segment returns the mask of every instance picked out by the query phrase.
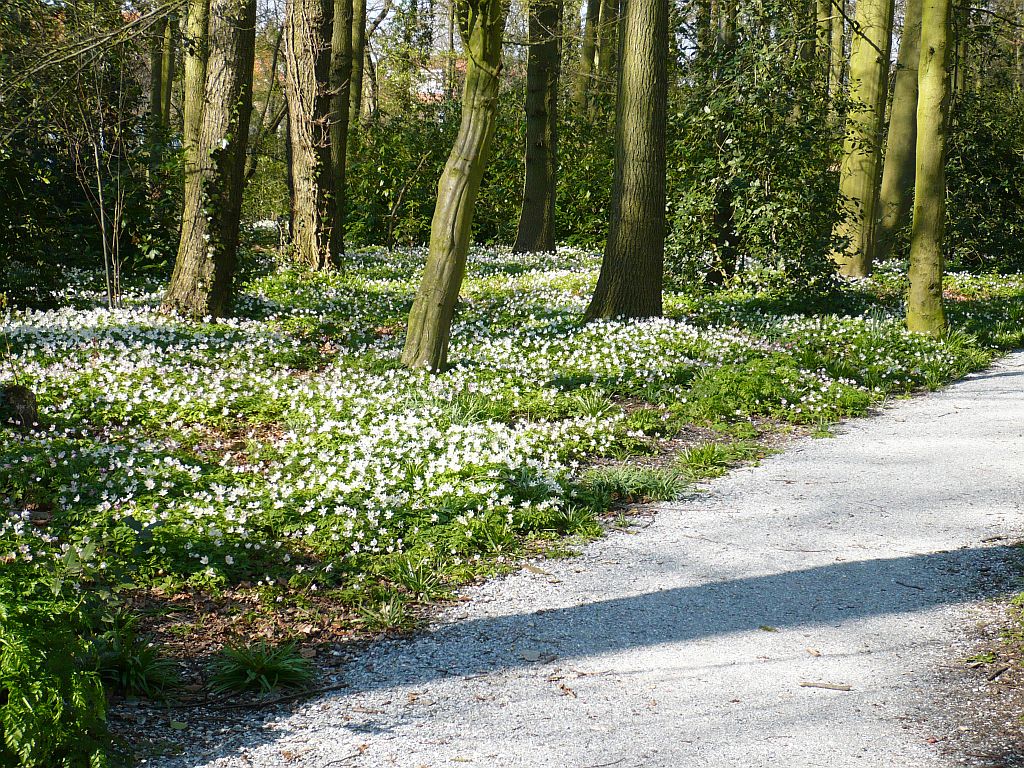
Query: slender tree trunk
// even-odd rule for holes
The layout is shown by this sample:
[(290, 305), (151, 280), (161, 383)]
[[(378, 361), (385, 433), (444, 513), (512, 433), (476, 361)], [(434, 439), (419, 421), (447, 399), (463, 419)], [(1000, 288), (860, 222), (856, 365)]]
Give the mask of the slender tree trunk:
[(587, 0), (587, 8), (581, 47), (580, 67), (574, 93), (574, 102), (581, 111), (587, 107), (593, 84), (595, 62), (597, 47), (597, 34), (601, 5), (601, 0)]
[(616, 102), (615, 163), (609, 233), (596, 289), (586, 313), (586, 318), (644, 317), (661, 315), (665, 232), (665, 141), (667, 108), (668, 0), (625, 0), (622, 53)]
[(954, 10), (956, 15), (955, 32), (956, 49), (953, 64), (954, 75), (953, 88), (954, 93), (961, 94), (965, 92), (967, 81), (967, 72), (969, 53), (969, 29), (970, 11), (968, 0), (957, 0)]
[(212, 0), (208, 8), (208, 74), (195, 154), (194, 183), (186, 186), (181, 238), (173, 275), (163, 303), (164, 309), (195, 317), (221, 316), (228, 311), (235, 268), (245, 160), (252, 101), (256, 0)]
[(560, 34), (563, 0), (531, 0), (529, 12), (530, 46), (528, 56), (526, 116), (525, 177), (521, 210), (516, 240), (513, 248), (514, 252), (547, 252), (555, 250), (555, 210), (557, 175), (557, 133), (560, 62)]
[(883, 260), (891, 257), (897, 233), (908, 223), (913, 202), (917, 117), (918, 65), (920, 54), (921, 0), (907, 0), (899, 50), (880, 192), (878, 225), (876, 231), (876, 259)]
[(597, 44), (597, 70), (600, 81), (600, 91), (605, 94), (612, 94), (615, 82), (615, 61), (618, 44), (619, 12), (619, 0), (601, 0)]
[(357, 126), (360, 118), (362, 109), (363, 79), (364, 65), (366, 53), (366, 35), (367, 13), (366, 0), (353, 0), (352, 19), (351, 52), (350, 50), (351, 71), (349, 126)]
[(177, 14), (170, 14), (164, 26), (164, 30), (161, 71), (162, 75), (161, 110), (161, 117), (165, 127), (169, 129), (171, 124), (171, 112), (173, 85), (176, 67), (176, 33), (178, 26)]
[(347, 181), (346, 177), (351, 75), (352, 70), (353, 12), (353, 0), (334, 0), (334, 7), (330, 79), (331, 97), (331, 108), (330, 125), (332, 180), (334, 199), (333, 224), (331, 231), (331, 254), (336, 260), (345, 249)]
[[(713, 230), (713, 253), (714, 263), (705, 278), (710, 285), (721, 285), (735, 274), (737, 266), (737, 239), (733, 219), (733, 194), (723, 169), (714, 191)], [(716, 47), (718, 63), (715, 79), (721, 84), (728, 76), (730, 60), (735, 51), (737, 28), (737, 0), (721, 0), (717, 4), (718, 15)], [(729, 137), (723, 127), (718, 127), (716, 145), (724, 152), (728, 152), (726, 142)], [(732, 122), (728, 107), (722, 117), (721, 123)]]
[(188, 194), (190, 166), (196, 167), (198, 163), (197, 148), (205, 100), (206, 77), (208, 64), (208, 21), (210, 10), (210, 0), (189, 0), (183, 45), (185, 52), (184, 67), (183, 122), (183, 144), (185, 168), (186, 198)]
[(698, 0), (695, 7), (696, 19), (696, 56), (702, 59), (708, 59), (713, 49), (716, 36), (713, 31), (713, 0)]
[(332, 264), (331, 234), (335, 213), (332, 185), (333, 179), (331, 156), (331, 48), (333, 8), (331, 0), (287, 0), (285, 23), (286, 92), (289, 107), (292, 159), (290, 170), (294, 192), (292, 202), (294, 227), (293, 240), (294, 254), (297, 261), (313, 269), (328, 269)]
[(429, 250), (426, 266), (410, 315), (402, 362), (409, 367), (424, 367), (435, 371), (446, 367), (452, 320), (464, 274), (470, 239), (474, 205), (495, 129), (501, 60), (501, 40), (508, 8), (505, 0), (458, 0), (457, 16), (467, 56), (461, 125), (453, 147), (438, 184), (438, 196), (432, 221)]
[(830, 50), (831, 30), (833, 10), (830, 0), (817, 0), (816, 7), (815, 48), (815, 54), (819, 63), (820, 70), (818, 75), (823, 89), (827, 94), (830, 57)]
[(921, 22), (915, 198), (910, 260), (910, 283), (907, 306), (907, 323), (909, 330), (936, 336), (945, 333), (946, 324), (942, 302), (943, 254), (946, 185), (945, 180), (945, 151), (950, 91), (950, 0), (923, 0)]
[(845, 250), (832, 254), (842, 274), (850, 276), (867, 276), (871, 270), (881, 168), (880, 144), (888, 90), (888, 74), (894, 6), (893, 0), (858, 0), (856, 20), (860, 31), (853, 38), (850, 59), (851, 108), (847, 120), (847, 128), (840, 174), (840, 188), (846, 215), (837, 227), (837, 233), (849, 239)]
[[(845, 6), (845, 0), (831, 0), (832, 5), (831, 18), (829, 68), (829, 94), (832, 99), (836, 99), (842, 91), (843, 81), (843, 70), (845, 59), (845, 18), (841, 11)], [(833, 106), (833, 115), (838, 114)]]
[(155, 30), (150, 41), (150, 113), (154, 123), (158, 125), (164, 124), (162, 111), (163, 103), (163, 44), (168, 21), (164, 17), (155, 26)]

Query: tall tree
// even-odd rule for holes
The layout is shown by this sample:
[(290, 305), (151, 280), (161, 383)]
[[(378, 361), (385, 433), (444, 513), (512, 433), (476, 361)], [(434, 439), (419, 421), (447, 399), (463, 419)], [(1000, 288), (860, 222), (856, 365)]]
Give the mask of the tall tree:
[(857, 31), (853, 38), (850, 57), (850, 89), (851, 101), (840, 173), (840, 192), (844, 201), (845, 215), (837, 226), (837, 233), (848, 240), (847, 248), (832, 254), (842, 274), (850, 276), (867, 276), (871, 269), (880, 178), (881, 155), (880, 146), (888, 89), (888, 74), (894, 10), (894, 0), (858, 0), (856, 13)]
[(586, 313), (588, 319), (622, 316), (639, 317), (661, 316), (666, 217), (665, 212), (668, 28), (668, 0), (625, 0), (616, 104), (615, 161), (609, 233), (596, 289)]
[(432, 220), (427, 264), (410, 314), (402, 362), (408, 366), (439, 370), (446, 366), (452, 320), (464, 274), (471, 234), (473, 210), (495, 130), (501, 61), (502, 36), (508, 9), (507, 0), (453, 0), (457, 5), (457, 20), (467, 58), (460, 127), (439, 182), (437, 199)]
[(546, 252), (555, 250), (555, 206), (557, 175), (557, 134), (561, 28), (563, 0), (531, 0), (529, 10), (529, 41), (526, 102), (525, 178), (520, 216), (514, 252)]
[(834, 99), (841, 93), (843, 80), (843, 70), (845, 59), (845, 0), (831, 0), (832, 11), (830, 22), (829, 83), (829, 94)]
[(909, 273), (910, 282), (907, 306), (907, 323), (909, 330), (936, 336), (945, 333), (946, 323), (942, 302), (943, 256), (946, 187), (945, 178), (945, 158), (950, 92), (950, 30), (951, 0), (922, 0), (921, 23), (915, 197)]
[(614, 72), (618, 41), (619, 17), (619, 0), (601, 0), (600, 9), (600, 18), (598, 26), (596, 59), (602, 92), (610, 93), (614, 81)]
[(350, 55), (351, 61), (351, 73), (349, 122), (350, 126), (356, 126), (361, 116), (364, 64), (366, 53), (367, 12), (366, 0), (353, 0), (351, 47)]
[(879, 203), (879, 219), (875, 234), (875, 259), (884, 260), (891, 256), (897, 232), (908, 223), (913, 201), (917, 117), (918, 65), (920, 56), (921, 0), (907, 0), (898, 56), (884, 161)]
[(332, 28), (330, 78), (331, 100), (330, 129), (332, 184), (334, 200), (330, 247), (332, 257), (337, 258), (344, 250), (347, 185), (346, 177), (348, 133), (350, 109), (350, 91), (353, 56), (353, 0), (334, 0), (334, 8)]
[(155, 124), (163, 124), (162, 108), (163, 104), (163, 46), (165, 35), (165, 29), (169, 26), (167, 18), (165, 17), (156, 23), (150, 42), (150, 114)]
[(331, 116), (332, 98), (330, 77), (333, 10), (333, 0), (288, 0), (285, 15), (286, 96), (288, 103), (292, 158), (290, 168), (293, 189), (292, 208), (294, 254), (297, 261), (313, 269), (328, 269), (332, 263), (331, 234), (335, 213), (332, 185), (333, 179), (331, 153)]
[(163, 303), (164, 309), (195, 317), (224, 315), (228, 310), (235, 268), (245, 160), (252, 103), (252, 83), (255, 42), (256, 0), (209, 0), (207, 71), (191, 180), (186, 186), (181, 236), (174, 271)]
[[(717, 180), (714, 193), (713, 226), (713, 263), (706, 276), (706, 281), (712, 285), (721, 285), (736, 272), (737, 265), (737, 245), (738, 237), (735, 231), (733, 206), (734, 200), (732, 190), (724, 173)], [(716, 82), (723, 83), (730, 75), (730, 64), (736, 50), (737, 32), (737, 0), (720, 0), (716, 4), (717, 11), (715, 49), (716, 63), (714, 75)], [(727, 145), (726, 125), (732, 120), (727, 108), (717, 127), (717, 145), (723, 153)]]
[(183, 138), (185, 177), (185, 196), (188, 197), (190, 185), (199, 184), (198, 167), (198, 145), (205, 95), (208, 61), (208, 44), (210, 0), (189, 0), (183, 41), (184, 57)]
[(579, 71), (574, 92), (574, 102), (579, 109), (586, 109), (593, 85), (595, 62), (597, 47), (597, 33), (602, 0), (586, 0), (586, 15), (581, 46), (581, 55)]
[(171, 112), (173, 85), (176, 68), (176, 38), (178, 27), (178, 19), (177, 14), (171, 13), (167, 18), (164, 28), (161, 69), (162, 80), (161, 99), (161, 115), (164, 125), (169, 128), (171, 124)]

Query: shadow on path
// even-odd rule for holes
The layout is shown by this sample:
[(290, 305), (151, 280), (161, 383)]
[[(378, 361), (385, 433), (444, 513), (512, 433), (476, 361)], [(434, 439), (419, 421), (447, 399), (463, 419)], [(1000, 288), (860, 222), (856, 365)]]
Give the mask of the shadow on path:
[[(844, 562), (762, 576), (710, 582), (529, 613), (462, 620), (404, 639), (384, 642), (370, 648), (344, 678), (350, 687), (336, 697), (406, 685), (419, 686), (445, 677), (474, 676), (530, 665), (522, 650), (579, 661), (587, 657), (664, 644), (703, 640), (754, 630), (765, 625), (781, 628), (828, 626), (884, 615), (907, 615), (1004, 593), (1008, 587), (1001, 564), (1020, 559), (1021, 552), (1009, 545), (963, 549), (889, 559)], [(194, 765), (275, 740), (289, 732), (253, 729), (237, 741), (222, 744), (214, 754), (194, 755), (183, 765)], [(386, 731), (389, 727), (385, 717), (369, 727)]]

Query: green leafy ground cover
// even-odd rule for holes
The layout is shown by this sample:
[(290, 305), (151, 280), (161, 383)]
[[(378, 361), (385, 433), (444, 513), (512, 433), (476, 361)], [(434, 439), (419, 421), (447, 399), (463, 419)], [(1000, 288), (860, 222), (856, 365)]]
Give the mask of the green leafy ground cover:
[[(474, 252), (451, 350), (452, 368), (438, 375), (404, 370), (396, 362), (423, 252), (370, 250), (354, 255), (344, 274), (308, 275), (283, 267), (255, 272), (245, 281), (236, 319), (218, 323), (182, 322), (156, 313), (158, 294), (140, 285), (123, 310), (107, 311), (94, 290), (68, 290), (57, 310), (7, 313), (0, 328), (9, 348), (0, 367), (0, 382), (19, 381), (37, 392), (43, 426), (31, 432), (0, 429), (0, 691), (0, 725), (8, 750), (28, 765), (53, 765), (68, 743), (77, 745), (66, 764), (100, 763), (104, 683), (108, 693), (159, 696), (174, 688), (173, 675), (147, 641), (154, 636), (176, 652), (210, 656), (229, 638), (321, 641), (413, 625), (422, 608), (469, 580), (503, 571), (527, 553), (564, 550), (564, 536), (596, 536), (611, 502), (672, 496), (692, 479), (711, 476), (759, 453), (751, 438), (788, 424), (823, 426), (892, 397), (945, 382), (986, 365), (999, 349), (1024, 345), (1024, 277), (952, 275), (947, 283), (952, 333), (940, 341), (911, 335), (902, 330), (902, 279), (895, 265), (868, 281), (802, 296), (744, 288), (723, 292), (668, 295), (666, 319), (580, 324), (596, 274), (597, 256), (570, 249), (551, 256), (519, 256), (490, 249)], [(693, 446), (668, 469), (643, 471), (592, 466), (664, 450), (662, 442), (695, 424), (726, 447)], [(222, 657), (197, 679), (207, 686), (233, 679)], [(55, 619), (70, 629), (67, 637), (49, 634)]]

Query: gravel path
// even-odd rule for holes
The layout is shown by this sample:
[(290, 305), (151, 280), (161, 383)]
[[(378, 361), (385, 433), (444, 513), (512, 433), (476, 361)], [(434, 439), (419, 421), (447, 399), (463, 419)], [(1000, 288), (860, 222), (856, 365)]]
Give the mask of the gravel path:
[(1024, 492), (1024, 352), (936, 394), (897, 403), (878, 416), (845, 424), (834, 439), (802, 440), (756, 467), (740, 469), (680, 503), (660, 506), (650, 526), (611, 533), (574, 559), (541, 562), (530, 570), (466, 591), (472, 600), (449, 610), (431, 631), (411, 640), (378, 643), (347, 675), (348, 688), (223, 740), (216, 749), (161, 763), (168, 766), (294, 766), (298, 768), (408, 766), (687, 768), (749, 766), (909, 768), (956, 765), (957, 760), (929, 742), (931, 714), (941, 714), (937, 680), (971, 625), (972, 606), (1005, 588), (1012, 543), (1020, 537)]

